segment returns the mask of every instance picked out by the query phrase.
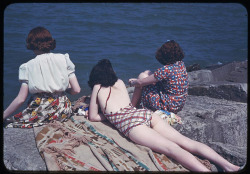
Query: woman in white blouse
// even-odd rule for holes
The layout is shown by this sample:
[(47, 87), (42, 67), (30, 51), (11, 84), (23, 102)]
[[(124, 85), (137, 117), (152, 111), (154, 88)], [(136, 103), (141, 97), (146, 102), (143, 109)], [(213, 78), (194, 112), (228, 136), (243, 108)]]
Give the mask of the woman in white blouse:
[[(27, 49), (31, 50), (36, 54), (35, 58), (21, 65), (19, 69), (19, 80), (21, 83), (21, 87), (17, 96), (4, 112), (4, 117), (5, 124), (12, 122), (6, 126), (9, 127), (14, 127), (29, 128), (47, 123), (52, 120), (64, 121), (72, 115), (71, 103), (67, 97), (65, 91), (73, 95), (78, 94), (81, 90), (75, 74), (75, 66), (71, 61), (68, 54), (61, 54), (49, 53), (56, 47), (56, 43), (48, 30), (42, 27), (36, 27), (30, 31), (26, 40), (27, 45)], [(8, 119), (7, 118), (25, 102), (29, 92), (32, 94), (32, 99), (25, 110)]]

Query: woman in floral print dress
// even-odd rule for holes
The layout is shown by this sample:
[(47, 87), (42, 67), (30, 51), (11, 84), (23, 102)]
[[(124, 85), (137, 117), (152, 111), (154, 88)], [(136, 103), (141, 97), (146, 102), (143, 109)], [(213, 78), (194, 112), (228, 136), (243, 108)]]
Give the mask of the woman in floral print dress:
[(179, 112), (183, 108), (187, 96), (188, 82), (188, 75), (183, 61), (181, 60), (184, 58), (184, 54), (181, 48), (178, 43), (173, 40), (165, 42), (157, 51), (156, 54), (156, 59), (165, 66), (158, 69), (153, 73), (148, 70), (143, 72), (139, 75), (138, 79), (130, 79), (129, 82), (132, 86), (135, 86), (135, 90), (132, 99), (132, 105), (137, 106), (141, 100), (143, 106), (152, 110), (163, 110), (175, 113)]
[[(71, 103), (65, 93), (66, 89), (72, 95), (79, 93), (81, 90), (75, 75), (75, 66), (71, 61), (68, 54), (51, 53), (50, 51), (56, 47), (55, 39), (53, 39), (49, 31), (43, 27), (36, 27), (30, 31), (26, 40), (27, 45), (27, 49), (31, 50), (35, 53), (36, 57), (21, 65), (19, 69), (19, 80), (21, 83), (21, 87), (17, 96), (3, 113), (4, 125), (8, 127), (29, 128), (47, 123), (53, 120), (65, 121), (72, 115)], [(29, 92), (33, 94), (26, 109), (12, 117), (8, 118), (15, 111), (25, 102)]]

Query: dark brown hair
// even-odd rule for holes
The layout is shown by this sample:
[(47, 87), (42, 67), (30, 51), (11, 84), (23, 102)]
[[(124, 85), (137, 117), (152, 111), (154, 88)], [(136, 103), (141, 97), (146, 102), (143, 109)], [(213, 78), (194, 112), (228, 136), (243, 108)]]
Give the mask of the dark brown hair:
[(182, 49), (179, 45), (178, 43), (173, 40), (170, 40), (163, 44), (157, 51), (155, 56), (158, 61), (162, 64), (164, 65), (173, 64), (177, 62), (177, 61), (181, 61), (184, 57), (184, 53)]
[(111, 62), (107, 59), (101, 59), (92, 69), (89, 78), (88, 84), (91, 89), (93, 89), (94, 85), (99, 84), (103, 87), (107, 87), (112, 86), (115, 84), (118, 79), (115, 72), (114, 71)]
[(49, 51), (55, 49), (56, 45), (56, 43), (55, 39), (52, 38), (52, 36), (48, 30), (43, 27), (37, 27), (33, 29), (29, 32), (27, 39), (26, 38), (27, 49), (32, 50), (37, 50), (45, 52), (51, 52)]

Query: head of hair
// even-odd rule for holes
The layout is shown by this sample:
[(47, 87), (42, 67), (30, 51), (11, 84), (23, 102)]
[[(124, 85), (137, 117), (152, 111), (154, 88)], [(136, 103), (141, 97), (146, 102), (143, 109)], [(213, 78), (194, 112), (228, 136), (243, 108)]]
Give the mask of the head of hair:
[(155, 58), (156, 56), (156, 58), (161, 64), (166, 65), (173, 64), (177, 62), (177, 61), (181, 61), (184, 57), (184, 53), (182, 49), (179, 45), (178, 43), (173, 40), (171, 40), (164, 43), (156, 52)]
[(93, 89), (94, 85), (99, 84), (103, 87), (107, 87), (112, 86), (115, 84), (118, 79), (118, 78), (115, 73), (112, 66), (110, 61), (107, 59), (102, 59), (93, 67), (89, 76), (88, 84), (91, 89)]
[(55, 49), (56, 45), (56, 43), (55, 39), (53, 39), (51, 34), (50, 33), (46, 28), (42, 27), (38, 26), (40, 27), (33, 28), (29, 33), (26, 40), (26, 45), (27, 49), (32, 50), (37, 50), (45, 52), (51, 52), (49, 51)]

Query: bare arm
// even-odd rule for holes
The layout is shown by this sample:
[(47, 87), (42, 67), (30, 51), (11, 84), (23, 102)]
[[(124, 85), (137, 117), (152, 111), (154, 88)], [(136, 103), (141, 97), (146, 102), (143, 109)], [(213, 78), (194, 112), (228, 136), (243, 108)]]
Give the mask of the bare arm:
[(76, 76), (74, 76), (70, 78), (69, 81), (69, 88), (65, 91), (71, 94), (72, 95), (74, 95), (80, 93), (81, 89), (80, 87), (77, 79)]
[(22, 86), (21, 84), (20, 90), (17, 96), (8, 107), (4, 112), (3, 120), (4, 119), (6, 119), (8, 117), (22, 105), (25, 101), (28, 95), (28, 85), (26, 83), (22, 83)]
[(132, 85), (130, 86), (141, 87), (145, 86), (156, 83), (157, 82), (159, 81), (154, 77), (154, 74), (151, 74), (151, 75), (145, 78), (141, 79), (129, 79), (129, 83)]
[(106, 118), (102, 113), (98, 113), (98, 101), (96, 100), (97, 98), (97, 93), (99, 89), (100, 86), (99, 85), (95, 85), (92, 91), (90, 103), (89, 109), (88, 118), (90, 121), (97, 122), (106, 120)]

